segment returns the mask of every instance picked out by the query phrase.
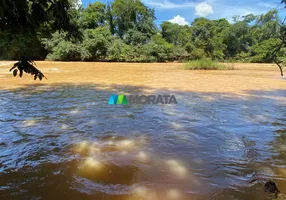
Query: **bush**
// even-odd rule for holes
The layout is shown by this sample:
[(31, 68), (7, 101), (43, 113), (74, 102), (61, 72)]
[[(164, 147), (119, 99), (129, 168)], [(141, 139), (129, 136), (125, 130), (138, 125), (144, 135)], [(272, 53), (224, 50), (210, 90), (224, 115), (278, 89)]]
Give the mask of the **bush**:
[(141, 53), (143, 56), (144, 62), (163, 62), (167, 61), (171, 59), (172, 60), (171, 56), (173, 45), (173, 44), (168, 43), (163, 39), (161, 35), (158, 34), (153, 36), (150, 42), (142, 46), (142, 50)]
[(110, 61), (118, 62), (116, 61), (122, 62), (127, 61), (127, 55), (126, 57), (128, 50), (129, 52), (130, 47), (126, 44), (120, 39), (116, 39), (109, 48), (108, 51), (107, 55), (108, 55), (107, 59)]
[(269, 63), (273, 62), (273, 61), (270, 55), (276, 47), (280, 45), (281, 42), (280, 39), (276, 38), (270, 38), (270, 39), (262, 41), (263, 42), (258, 43), (251, 48), (251, 56), (252, 56), (250, 61), (254, 63)]
[(105, 61), (107, 58), (108, 51), (114, 39), (110, 32), (108, 27), (104, 26), (103, 27), (99, 27), (95, 29), (87, 29), (83, 31), (83, 41), (81, 42), (67, 39), (67, 33), (63, 32), (56, 32), (52, 34), (52, 38), (46, 38), (41, 41), (45, 46), (46, 49), (49, 53), (47, 57), (48, 60), (52, 60), (75, 61)]
[(39, 37), (35, 35), (27, 33), (14, 33), (13, 35), (8, 33), (8, 32), (0, 30), (0, 60), (19, 60), (23, 55), (27, 55), (33, 59), (44, 59), (47, 53), (44, 48), (44, 47), (41, 43)]
[(69, 41), (64, 41), (64, 40), (59, 43), (53, 49), (53, 53), (48, 54), (47, 58), (48, 60), (65, 61), (77, 61), (81, 60), (81, 54), (80, 52), (81, 50), (79, 46)]
[(44, 44), (47, 51), (49, 51), (49, 55), (48, 53), (46, 60), (66, 61), (77, 61), (81, 60), (81, 49), (79, 45), (74, 43), (71, 41), (67, 40), (67, 33), (65, 32), (54, 32), (56, 33), (52, 34), (52, 38), (46, 38), (42, 39), (42, 43)]
[(193, 70), (232, 70), (235, 69), (231, 66), (230, 66), (216, 62), (217, 61), (207, 60), (193, 60), (195, 61), (190, 61), (186, 63), (186, 69)]
[(82, 47), (81, 48), (81, 60), (88, 61), (102, 61), (106, 60), (108, 52), (108, 50), (112, 43), (114, 39), (109, 30), (108, 27), (99, 27), (95, 29), (86, 29), (84, 32), (84, 39), (82, 43), (77, 45)]

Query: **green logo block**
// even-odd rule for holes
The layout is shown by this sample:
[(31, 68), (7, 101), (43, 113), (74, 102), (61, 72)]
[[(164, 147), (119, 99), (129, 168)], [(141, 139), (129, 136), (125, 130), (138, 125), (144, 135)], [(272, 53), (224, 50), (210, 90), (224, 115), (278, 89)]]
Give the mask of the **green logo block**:
[(117, 100), (116, 104), (120, 104), (127, 105), (129, 103), (125, 95), (119, 95)]

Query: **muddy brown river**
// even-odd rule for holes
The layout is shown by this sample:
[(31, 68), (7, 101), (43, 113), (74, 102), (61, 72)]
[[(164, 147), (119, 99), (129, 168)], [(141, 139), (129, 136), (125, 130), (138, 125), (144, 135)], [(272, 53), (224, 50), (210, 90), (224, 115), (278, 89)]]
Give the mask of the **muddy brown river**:
[[(280, 77), (279, 70), (275, 65), (259, 64), (234, 64), (237, 70), (225, 71), (185, 71), (182, 64), (90, 63), (36, 62), (49, 80), (34, 81), (31, 76), (24, 74), (24, 78), (14, 77), (8, 72), (11, 62), (5, 62), (0, 68), (0, 200), (25, 199), (62, 199), (133, 200), (145, 199), (149, 200), (230, 199), (272, 199), (257, 182), (250, 183), (252, 176), (257, 172), (264, 182), (271, 180), (275, 181), (281, 193), (277, 199), (286, 199), (286, 79)], [(111, 94), (175, 95), (178, 105), (109, 105), (108, 101)]]

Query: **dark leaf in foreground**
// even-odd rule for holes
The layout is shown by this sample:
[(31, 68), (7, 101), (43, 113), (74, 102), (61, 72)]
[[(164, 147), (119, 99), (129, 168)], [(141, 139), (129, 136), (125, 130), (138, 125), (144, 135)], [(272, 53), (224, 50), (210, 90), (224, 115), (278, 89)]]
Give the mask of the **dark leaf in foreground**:
[[(18, 75), (17, 74), (18, 70), (16, 68), (13, 72), (14, 77)], [(11, 71), (11, 70), (10, 69), (10, 71)]]
[[(28, 74), (34, 75), (34, 80), (38, 79), (36, 78), (38, 77), (41, 81), (43, 77), (47, 79), (41, 71), (37, 69), (34, 65), (35, 64), (29, 57), (25, 56), (23, 56), (21, 60), (19, 62), (15, 63), (13, 67), (9, 70), (12, 71), (14, 69), (13, 73), (14, 76), (17, 76), (18, 69), (20, 71), (19, 76), (22, 77), (23, 73), (23, 71)], [(16, 68), (17, 66), (17, 69), (15, 69)]]

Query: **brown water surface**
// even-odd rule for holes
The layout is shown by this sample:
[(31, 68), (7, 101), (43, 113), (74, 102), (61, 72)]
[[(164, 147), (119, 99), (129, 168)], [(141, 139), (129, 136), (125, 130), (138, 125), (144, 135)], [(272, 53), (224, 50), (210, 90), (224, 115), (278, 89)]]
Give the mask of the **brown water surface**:
[[(279, 77), (279, 70), (275, 65), (259, 64), (235, 64), (237, 70), (227, 71), (185, 71), (182, 64), (165, 63), (157, 64), (36, 62), (39, 67), (49, 79), (41, 82), (33, 80), (31, 76), (24, 74), (24, 78), (14, 77), (8, 71), (12, 64), (6, 62), (0, 66), (0, 199), (137, 199), (174, 199), (178, 200), (191, 199), (271, 199), (258, 183), (248, 183), (256, 171), (264, 181), (275, 180), (282, 193), (278, 198), (283, 199), (286, 192), (286, 106), (286, 80)], [(107, 105), (110, 94), (175, 94), (178, 105)]]

